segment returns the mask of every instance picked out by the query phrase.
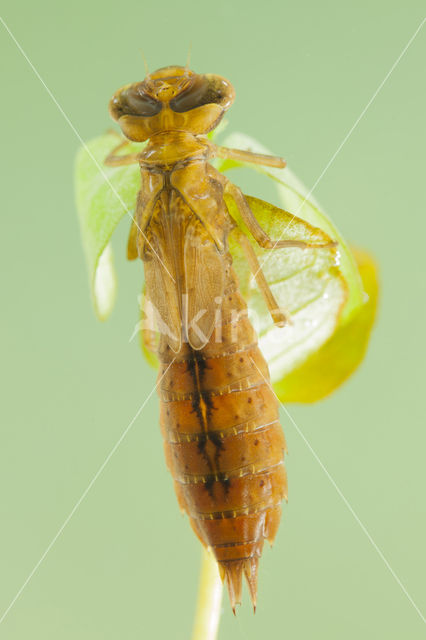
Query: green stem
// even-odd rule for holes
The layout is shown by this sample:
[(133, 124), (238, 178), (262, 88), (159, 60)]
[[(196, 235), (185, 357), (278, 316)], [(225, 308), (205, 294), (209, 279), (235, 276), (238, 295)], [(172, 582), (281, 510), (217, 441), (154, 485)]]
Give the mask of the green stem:
[(216, 640), (221, 611), (222, 589), (222, 583), (219, 574), (217, 564), (212, 553), (203, 548), (198, 597), (197, 605), (193, 630), (192, 640)]

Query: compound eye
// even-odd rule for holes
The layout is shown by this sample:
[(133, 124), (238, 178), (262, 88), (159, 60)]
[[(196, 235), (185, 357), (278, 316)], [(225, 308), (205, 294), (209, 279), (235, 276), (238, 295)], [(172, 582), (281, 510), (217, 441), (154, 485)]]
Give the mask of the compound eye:
[(221, 107), (225, 110), (232, 104), (235, 94), (233, 87), (228, 81), (221, 77), (211, 74), (197, 75), (190, 86), (170, 101), (170, 106), (174, 111), (179, 113), (188, 111), (207, 104), (215, 104)]
[(160, 102), (151, 97), (146, 94), (140, 94), (136, 92), (129, 92), (128, 100), (128, 104), (129, 108), (134, 112), (134, 115), (148, 116), (152, 116), (157, 114), (161, 110), (162, 106)]
[(161, 102), (156, 100), (144, 92), (140, 85), (131, 86), (121, 92), (112, 99), (112, 107), (119, 117), (126, 115), (130, 115), (148, 117), (152, 117), (161, 111), (162, 107)]
[(216, 102), (210, 90), (210, 86), (205, 76), (198, 76), (188, 89), (183, 91), (169, 102), (173, 111), (180, 113), (188, 111), (211, 102)]

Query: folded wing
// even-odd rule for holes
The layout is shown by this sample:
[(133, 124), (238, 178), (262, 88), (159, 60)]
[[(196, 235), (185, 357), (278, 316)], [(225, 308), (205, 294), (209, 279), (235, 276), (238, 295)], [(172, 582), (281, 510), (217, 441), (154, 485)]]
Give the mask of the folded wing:
[(143, 255), (144, 260), (147, 295), (153, 306), (159, 332), (165, 337), (174, 352), (181, 350), (182, 342), (188, 342), (193, 349), (202, 349), (211, 337), (214, 329), (217, 312), (222, 302), (225, 278), (225, 261), (206, 228), (183, 200), (177, 191), (163, 193), (156, 205), (150, 222), (145, 232)]

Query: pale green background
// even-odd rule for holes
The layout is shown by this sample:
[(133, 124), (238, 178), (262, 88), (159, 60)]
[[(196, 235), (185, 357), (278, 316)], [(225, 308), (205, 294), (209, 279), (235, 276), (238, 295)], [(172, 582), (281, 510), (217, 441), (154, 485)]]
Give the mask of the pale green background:
[[(0, 25), (2, 74), (1, 242), (3, 377), (2, 382), (0, 476), (0, 617), (17, 593), (151, 389), (156, 377), (129, 338), (135, 326), (142, 268), (123, 259), (127, 220), (116, 238), (119, 291), (116, 310), (108, 324), (100, 325), (92, 314), (73, 198), (73, 160), (80, 142), (7, 33)], [(235, 84), (238, 98), (230, 114), (230, 126), (255, 136), (285, 158), (309, 187), (313, 184), (420, 23), (425, 9), (422, 1), (349, 2), (139, 1), (11, 2), (3, 3), (3, 17), (83, 140), (99, 134), (110, 126), (106, 102), (117, 87), (143, 77), (142, 47), (151, 68), (184, 62), (191, 42), (193, 69), (225, 75)], [(425, 483), (424, 478), (425, 319), (424, 78), (426, 31), (424, 27), (314, 191), (350, 242), (373, 251), (380, 266), (382, 286), (380, 313), (367, 358), (355, 377), (331, 398), (317, 405), (289, 407), (296, 423), (418, 606), (424, 610)], [(133, 640), (139, 638), (189, 639), (198, 577), (199, 545), (178, 509), (164, 461), (158, 423), (158, 401), (154, 395), (0, 626), (0, 637), (9, 640)], [(220, 639), (249, 640), (270, 638), (338, 640), (424, 638), (424, 624), (291, 422), (282, 415), (289, 446), (290, 498), (274, 550), (266, 549), (261, 566), (258, 612), (254, 618), (247, 597), (235, 620), (225, 600)], [(257, 179), (248, 189), (253, 195), (265, 193)]]

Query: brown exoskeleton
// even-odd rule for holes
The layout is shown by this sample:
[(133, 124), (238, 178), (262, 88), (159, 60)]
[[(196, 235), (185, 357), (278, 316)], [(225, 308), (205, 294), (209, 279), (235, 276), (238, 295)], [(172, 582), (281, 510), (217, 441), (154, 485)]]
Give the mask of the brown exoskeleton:
[(148, 75), (143, 82), (127, 85), (116, 92), (110, 102), (110, 112), (129, 141), (149, 141), (141, 152), (124, 155), (118, 153), (128, 142), (122, 142), (107, 158), (105, 163), (111, 167), (138, 162), (141, 172), (141, 183), (135, 219), (129, 237), (128, 258), (140, 257), (144, 263), (147, 295), (167, 329), (159, 339), (161, 420), (167, 463), (172, 474), (180, 506), (188, 514), (192, 527), (204, 545), (212, 549), (228, 587), (232, 608), (241, 601), (242, 575), (244, 571), (254, 606), (256, 602), (258, 561), (265, 540), (273, 541), (280, 521), (282, 500), (288, 494), (284, 462), (285, 441), (278, 417), (278, 403), (270, 387), (268, 367), (258, 347), (256, 334), (247, 317), (246, 304), (241, 295), (228, 248), (229, 233), (236, 235), (274, 320), (279, 326), (286, 323), (286, 314), (278, 306), (261, 270), (255, 253), (246, 235), (238, 229), (227, 208), (225, 196), (232, 197), (247, 228), (259, 245), (266, 249), (311, 246), (302, 242), (271, 239), (257, 222), (243, 193), (208, 162), (214, 157), (234, 159), (274, 167), (285, 167), (285, 162), (280, 158), (220, 147), (209, 141), (206, 134), (217, 126), (234, 99), (234, 89), (228, 81), (217, 75), (195, 73), (184, 67), (170, 66)]

